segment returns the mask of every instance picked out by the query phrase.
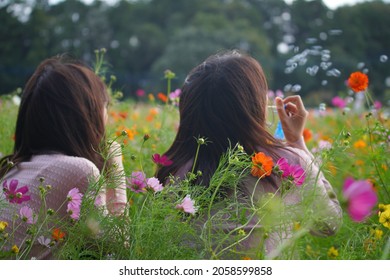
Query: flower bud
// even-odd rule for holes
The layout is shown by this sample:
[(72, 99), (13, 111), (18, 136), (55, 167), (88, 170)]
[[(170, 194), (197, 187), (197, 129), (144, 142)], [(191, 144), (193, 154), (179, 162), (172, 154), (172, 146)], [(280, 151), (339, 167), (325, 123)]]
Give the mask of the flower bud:
[(198, 144), (201, 145), (205, 144), (205, 139), (203, 138), (198, 138), (197, 141)]
[(147, 141), (150, 137), (150, 135), (149, 134), (145, 134), (143, 138), (144, 141)]
[(50, 208), (47, 210), (47, 214), (51, 216), (52, 215), (54, 214), (54, 210)]

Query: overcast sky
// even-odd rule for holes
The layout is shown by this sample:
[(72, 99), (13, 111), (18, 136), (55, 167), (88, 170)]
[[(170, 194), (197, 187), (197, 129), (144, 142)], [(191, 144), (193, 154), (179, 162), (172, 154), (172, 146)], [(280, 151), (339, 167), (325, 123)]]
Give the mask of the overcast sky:
[[(323, 0), (323, 1), (329, 8), (334, 9), (340, 6), (347, 5), (352, 5), (361, 2), (368, 2), (372, 0)], [(49, 0), (49, 3), (55, 3), (59, 2), (64, 0)], [(118, 1), (119, 0), (104, 0), (105, 2), (109, 2), (114, 3)], [(92, 2), (94, 0), (82, 0), (83, 2), (88, 3)], [(295, 0), (285, 0), (285, 2), (290, 3), (294, 1)], [(384, 2), (390, 2), (390, 0), (384, 0)]]
[[(323, 1), (326, 5), (328, 7), (332, 9), (334, 9), (340, 6), (347, 5), (352, 5), (361, 2), (369, 2), (369, 0), (323, 0)], [(285, 2), (289, 3), (293, 2), (293, 0), (285, 0)], [(383, 2), (390, 2), (390, 0), (386, 0)]]

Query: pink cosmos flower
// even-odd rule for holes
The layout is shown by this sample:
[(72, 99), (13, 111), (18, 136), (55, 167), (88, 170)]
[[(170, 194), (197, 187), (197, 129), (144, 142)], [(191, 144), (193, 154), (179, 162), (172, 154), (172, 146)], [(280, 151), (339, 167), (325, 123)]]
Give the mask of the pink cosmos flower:
[(355, 180), (349, 176), (344, 182), (343, 191), (343, 197), (347, 200), (348, 204), (348, 213), (352, 220), (356, 222), (360, 222), (367, 218), (372, 212), (373, 207), (377, 204), (377, 195), (372, 186), (370, 182), (366, 180)]
[(36, 218), (33, 214), (33, 213), (32, 209), (27, 206), (24, 206), (20, 209), (19, 213), (23, 221), (24, 221), (28, 224), (35, 224), (36, 222)]
[(102, 196), (99, 194), (98, 194), (95, 199), (94, 204), (95, 207), (99, 207), (104, 205), (104, 202)]
[(37, 239), (38, 243), (41, 244), (41, 245), (49, 248), (50, 246), (51, 240), (50, 238), (46, 238), (43, 236), (39, 236)]
[(145, 192), (145, 188), (147, 187), (146, 181), (146, 177), (144, 173), (140, 171), (135, 171), (137, 172), (132, 172), (131, 177), (126, 179), (128, 183), (127, 187), (131, 189), (132, 191), (136, 193)]
[(382, 107), (382, 103), (380, 101), (376, 100), (374, 103), (374, 107), (376, 110), (380, 110)]
[(163, 166), (168, 166), (172, 164), (173, 163), (166, 155), (162, 155), (162, 157), (160, 154), (156, 153), (157, 154), (153, 154), (152, 158), (153, 162), (154, 162), (158, 165)]
[(68, 193), (67, 198), (69, 202), (69, 203), (80, 206), (82, 201), (83, 194), (81, 193), (80, 192), (78, 188), (72, 188)]
[(151, 189), (155, 192), (158, 192), (163, 190), (163, 186), (162, 185), (158, 179), (154, 177), (152, 177), (147, 180), (147, 187)]
[(175, 208), (180, 210), (186, 213), (193, 214), (195, 214), (197, 210), (197, 207), (194, 206), (195, 202), (190, 197), (190, 195), (187, 195), (182, 201), (182, 203), (178, 204), (177, 204)]
[(347, 102), (342, 98), (338, 96), (332, 98), (332, 105), (341, 109), (344, 109), (346, 106)]
[(277, 162), (276, 164), (282, 172), (282, 177), (287, 177), (289, 173), (290, 167), (286, 158), (280, 158)]
[(10, 182), (9, 187), (7, 184), (7, 180), (4, 181), (3, 186), (3, 192), (5, 193), (6, 197), (10, 203), (14, 203), (21, 204), (22, 202), (30, 200), (30, 196), (25, 194), (29, 191), (28, 186), (24, 186), (20, 188), (17, 188), (19, 181), (13, 178)]
[(283, 178), (287, 178), (292, 181), (293, 181), (296, 186), (300, 186), (304, 183), (305, 179), (305, 172), (303, 168), (301, 166), (297, 165), (290, 165), (288, 164), (288, 160), (285, 158), (280, 158), (277, 162), (276, 164), (278, 167), (282, 172), (282, 176)]
[(69, 213), (71, 218), (74, 220), (78, 220), (80, 217), (80, 211), (81, 205), (77, 205), (70, 203), (68, 203), (67, 208), (67, 213)]
[(80, 193), (78, 188), (73, 188), (68, 192), (67, 199), (69, 201), (67, 205), (67, 213), (69, 213), (71, 218), (75, 220), (78, 220), (80, 216), (80, 211), (83, 194)]
[(139, 97), (141, 97), (145, 95), (145, 90), (141, 89), (137, 89), (136, 91), (136, 95)]
[(179, 98), (181, 94), (181, 89), (176, 89), (176, 90), (172, 92), (169, 94), (169, 98), (172, 100)]
[(303, 168), (301, 166), (297, 165), (294, 165), (290, 166), (290, 169), (288, 177), (292, 180), (293, 180), (296, 186), (300, 186), (304, 183), (305, 179), (305, 172)]

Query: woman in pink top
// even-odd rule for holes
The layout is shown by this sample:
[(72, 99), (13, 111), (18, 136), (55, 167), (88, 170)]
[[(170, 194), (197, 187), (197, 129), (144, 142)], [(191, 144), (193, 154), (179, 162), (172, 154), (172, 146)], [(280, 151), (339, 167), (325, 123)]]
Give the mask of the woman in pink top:
[[(161, 182), (167, 182), (171, 174), (181, 181), (190, 170), (201, 171), (201, 175), (192, 182), (195, 188), (208, 185), (217, 168), (221, 158), (229, 148), (239, 144), (249, 156), (261, 152), (271, 157), (274, 163), (284, 158), (290, 166), (300, 166), (300, 178), (296, 179), (300, 185), (305, 177), (304, 186), (291, 189), (282, 196), (282, 178), (273, 173), (260, 179), (249, 174), (242, 179), (238, 185), (239, 199), (248, 204), (248, 209), (259, 209), (259, 201), (275, 196), (281, 198), (285, 211), (291, 220), (280, 223), (272, 223), (253, 214), (245, 224), (231, 222), (219, 224), (203, 225), (203, 229), (210, 227), (214, 230), (222, 226), (226, 231), (237, 232), (233, 229), (242, 229), (241, 233), (243, 237), (239, 245), (246, 256), (261, 257), (283, 257), (282, 252), (291, 240), (294, 222), (309, 217), (311, 222), (308, 231), (317, 235), (331, 235), (336, 232), (342, 222), (342, 211), (331, 186), (322, 173), (305, 145), (302, 135), (308, 113), (299, 96), (290, 96), (284, 99), (276, 98), (277, 111), (286, 137), (286, 142), (274, 138), (268, 131), (266, 124), (268, 97), (267, 81), (260, 65), (253, 57), (233, 51), (211, 56), (189, 73), (182, 88), (179, 107), (180, 115), (180, 122), (176, 138), (165, 154), (173, 163), (168, 166), (162, 166), (157, 172), (157, 176)], [(201, 146), (193, 169), (194, 156), (198, 143), (194, 139), (201, 137), (206, 138), (207, 144)], [(211, 256), (219, 258), (234, 258), (238, 255), (223, 254), (221, 249), (219, 252), (210, 252)], [(227, 196), (236, 194), (235, 190), (221, 189)], [(231, 248), (237, 249), (237, 245)]]
[[(102, 156), (99, 152), (105, 137), (105, 126), (107, 119), (107, 106), (109, 99), (104, 83), (92, 70), (76, 61), (72, 61), (62, 56), (45, 60), (40, 64), (24, 87), (16, 124), (14, 152), (1, 160), (0, 179), (2, 187), (0, 191), (0, 220), (9, 226), (4, 230), (12, 235), (14, 244), (19, 251), (19, 257), (51, 258), (51, 252), (47, 243), (51, 236), (49, 232), (35, 240), (30, 252), (23, 251), (27, 239), (26, 232), (28, 225), (34, 223), (42, 202), (40, 195), (39, 185), (51, 187), (45, 199), (46, 207), (57, 214), (60, 220), (70, 219), (69, 215), (77, 219), (76, 209), (67, 207), (67, 197), (71, 196), (77, 205), (80, 194), (85, 196), (88, 188), (101, 177), (102, 172), (111, 174), (110, 188), (91, 191), (91, 195), (97, 195), (97, 203), (109, 212), (119, 216), (124, 210), (127, 201), (120, 147), (115, 141), (109, 148), (112, 154), (106, 165)], [(15, 213), (27, 222), (15, 221)], [(0, 248), (4, 255), (10, 248)], [(13, 229), (13, 220), (17, 226)], [(111, 184), (114, 177), (116, 184)], [(62, 236), (57, 231), (57, 238)]]

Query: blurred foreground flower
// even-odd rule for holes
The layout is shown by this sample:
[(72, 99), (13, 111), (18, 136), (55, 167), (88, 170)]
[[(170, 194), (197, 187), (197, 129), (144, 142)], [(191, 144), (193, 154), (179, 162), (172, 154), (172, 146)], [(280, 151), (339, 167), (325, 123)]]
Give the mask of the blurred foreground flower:
[(4, 231), (8, 226), (8, 223), (4, 221), (0, 221), (0, 233)]
[(355, 180), (349, 176), (344, 182), (343, 191), (343, 197), (347, 200), (348, 204), (348, 213), (352, 220), (356, 222), (361, 222), (371, 214), (373, 208), (377, 202), (377, 195), (372, 186), (370, 182), (366, 180)]
[(351, 74), (347, 81), (348, 86), (355, 92), (358, 92), (366, 90), (368, 86), (369, 80), (367, 75), (361, 72), (355, 72)]
[(343, 109), (346, 107), (347, 102), (342, 98), (338, 96), (332, 98), (332, 105), (338, 108)]
[(186, 213), (195, 214), (197, 210), (197, 207), (194, 206), (195, 202), (190, 197), (190, 195), (187, 195), (182, 201), (181, 203), (176, 205), (176, 209), (178, 209)]
[(339, 253), (337, 249), (333, 246), (328, 250), (328, 254), (327, 252), (328, 257), (333, 259), (338, 257)]
[(12, 179), (9, 184), (8, 186), (7, 184), (7, 180), (4, 181), (3, 186), (3, 190), (5, 194), (7, 199), (10, 203), (14, 203), (21, 204), (22, 202), (30, 200), (30, 196), (25, 194), (29, 191), (28, 186), (24, 186), (20, 188), (17, 188), (19, 182), (15, 179)]

